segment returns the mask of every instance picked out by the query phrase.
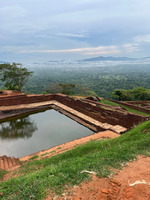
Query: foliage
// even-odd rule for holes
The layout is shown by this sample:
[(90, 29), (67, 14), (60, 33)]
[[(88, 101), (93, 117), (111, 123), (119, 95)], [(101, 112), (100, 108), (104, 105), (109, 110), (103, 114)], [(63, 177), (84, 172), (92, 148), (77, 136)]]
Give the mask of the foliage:
[(62, 88), (62, 93), (68, 95), (74, 95), (74, 92), (75, 84), (69, 84), (71, 83), (67, 84), (59, 84)]
[(33, 75), (25, 85), (25, 91), (31, 93), (42, 93), (48, 89), (51, 83), (63, 84), (65, 83), (79, 85), (85, 87), (90, 91), (94, 91), (98, 96), (110, 98), (111, 96), (111, 92), (118, 88), (121, 89), (132, 89), (137, 86), (139, 87), (150, 88), (150, 64), (138, 64), (134, 65), (126, 64), (111, 66), (108, 62), (108, 66), (101, 66), (98, 62), (96, 63), (92, 62), (88, 63), (78, 63), (72, 64), (64, 63), (66, 64), (60, 63), (49, 63), (46, 65), (42, 64), (40, 68), (37, 63), (36, 65), (30, 68), (34, 73)]
[(113, 97), (119, 100), (120, 101), (137, 101), (150, 100), (150, 89), (146, 89), (142, 87), (137, 87), (131, 90), (125, 90), (117, 89), (113, 91), (115, 92), (112, 92), (112, 97)]
[(20, 64), (15, 63), (11, 64), (8, 63), (4, 64), (0, 64), (0, 71), (1, 79), (4, 83), (5, 81), (5, 86), (7, 89), (14, 90), (19, 90), (17, 91), (21, 92), (22, 88), (28, 79), (29, 77), (33, 72), (30, 72), (26, 69), (28, 68), (22, 68), (22, 65)]
[(150, 121), (147, 121), (119, 137), (119, 138), (107, 140), (100, 140), (92, 141), (83, 145), (77, 147), (71, 150), (53, 157), (44, 159), (36, 160), (27, 163), (22, 165), (20, 169), (16, 175), (21, 176), (0, 183), (0, 192), (5, 194), (0, 198), (5, 199), (13, 199), (17, 200), (26, 199), (45, 199), (47, 193), (50, 189), (57, 193), (63, 192), (66, 185), (74, 185), (79, 184), (85, 179), (89, 178), (88, 174), (80, 172), (86, 169), (86, 170), (90, 171), (95, 171), (99, 177), (105, 177), (112, 173), (109, 169), (121, 168), (123, 164), (127, 163), (127, 162), (136, 158), (138, 154), (150, 156)]
[(65, 83), (59, 83), (61, 84), (55, 83), (51, 83), (49, 87), (46, 91), (48, 93), (52, 93), (52, 94), (56, 93), (60, 93), (68, 95), (76, 95), (89, 96), (87, 95), (93, 96), (97, 96), (95, 92), (93, 91), (91, 91), (85, 86), (77, 84)]

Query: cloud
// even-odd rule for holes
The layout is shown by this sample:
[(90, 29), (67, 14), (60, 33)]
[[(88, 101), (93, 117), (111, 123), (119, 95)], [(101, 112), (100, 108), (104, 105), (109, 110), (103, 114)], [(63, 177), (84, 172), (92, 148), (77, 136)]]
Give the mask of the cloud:
[(70, 55), (70, 53), (85, 55), (105, 55), (109, 54), (136, 55), (143, 54), (148, 55), (149, 49), (148, 45), (150, 41), (150, 28), (149, 24), (150, 14), (149, 9), (150, 5), (150, 1), (146, 0), (125, 0), (127, 1), (113, 0), (58, 0), (52, 1), (46, 0), (40, 1), (42, 0), (11, 0), (13, 1), (0, 0), (0, 37), (1, 53), (4, 49), (9, 52), (36, 53), (51, 53), (56, 54), (61, 53)]
[(128, 44), (124, 44), (122, 47), (123, 51), (126, 53), (131, 53), (135, 52), (140, 51), (140, 45), (137, 43), (132, 43)]
[(134, 53), (140, 51), (140, 45), (137, 43), (127, 43), (129, 44), (117, 45), (104, 46), (92, 47), (81, 48), (65, 49), (45, 49), (33, 50), (35, 49), (30, 50), (26, 50), (20, 51), (21, 54), (25, 54), (40, 53), (57, 53), (55, 54), (64, 53), (79, 53), (83, 55), (113, 55), (117, 54), (119, 55), (127, 53)]
[(80, 52), (84, 54), (84, 55), (105, 54), (111, 54), (109, 53), (113, 54), (111, 53), (117, 54), (115, 53), (120, 53), (120, 51), (117, 46), (100, 46), (96, 47), (92, 47), (82, 48), (70, 49), (54, 50), (26, 50), (19, 52), (22, 53), (73, 53)]
[(84, 33), (59, 33), (56, 35), (61, 36), (73, 38), (86, 38), (89, 36)]
[(122, 52), (119, 50), (109, 50), (107, 51), (103, 51), (93, 52), (89, 52), (83, 54), (85, 55), (102, 55), (115, 54), (119, 54)]
[(134, 37), (134, 41), (140, 43), (144, 42), (148, 42), (149, 44), (150, 40), (150, 34), (144, 34), (146, 35), (141, 35)]

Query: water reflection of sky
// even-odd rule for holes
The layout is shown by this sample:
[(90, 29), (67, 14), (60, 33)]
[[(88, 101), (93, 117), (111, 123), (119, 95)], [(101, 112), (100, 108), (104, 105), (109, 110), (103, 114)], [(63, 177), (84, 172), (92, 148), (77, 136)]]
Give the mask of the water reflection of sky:
[(29, 115), (31, 116), (9, 122), (4, 123), (0, 125), (0, 155), (3, 155), (20, 157), (36, 152), (42, 150), (73, 140), (92, 134), (92, 131), (81, 125), (69, 118), (59, 113), (54, 110), (49, 110), (35, 114)]

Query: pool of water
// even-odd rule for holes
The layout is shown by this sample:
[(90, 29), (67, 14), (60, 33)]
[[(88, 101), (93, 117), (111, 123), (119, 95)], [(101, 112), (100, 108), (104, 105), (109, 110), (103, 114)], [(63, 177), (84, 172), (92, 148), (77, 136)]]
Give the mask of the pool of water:
[(52, 109), (42, 112), (41, 112), (24, 117), (13, 120), (6, 122), (0, 124), (0, 156), (5, 155), (9, 156), (22, 157), (45, 149), (74, 140), (86, 136), (91, 135), (93, 132), (87, 128), (81, 125), (73, 120), (58, 112)]

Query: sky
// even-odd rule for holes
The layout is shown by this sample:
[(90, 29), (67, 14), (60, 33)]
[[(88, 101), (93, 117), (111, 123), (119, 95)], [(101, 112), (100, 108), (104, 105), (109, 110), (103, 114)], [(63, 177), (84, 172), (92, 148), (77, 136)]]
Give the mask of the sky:
[(102, 56), (112, 56), (119, 57), (124, 56), (137, 58), (150, 56), (150, 0), (41, 0), (0, 0), (0, 61), (19, 60), (31, 60), (35, 61), (39, 59), (47, 60), (58, 59), (78, 59)]

